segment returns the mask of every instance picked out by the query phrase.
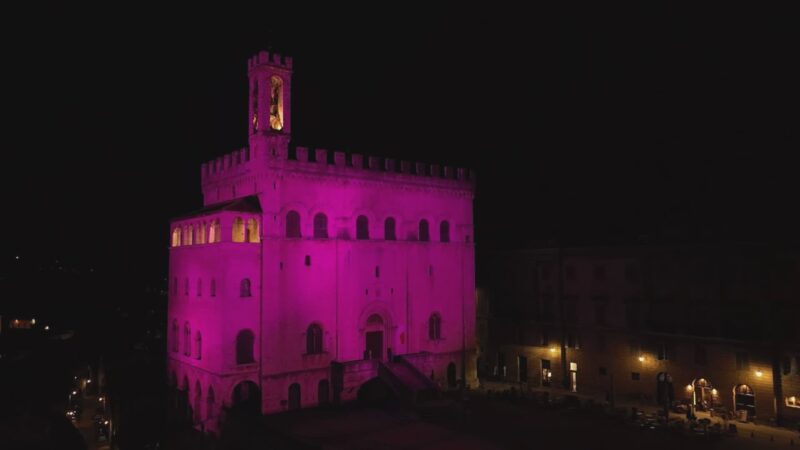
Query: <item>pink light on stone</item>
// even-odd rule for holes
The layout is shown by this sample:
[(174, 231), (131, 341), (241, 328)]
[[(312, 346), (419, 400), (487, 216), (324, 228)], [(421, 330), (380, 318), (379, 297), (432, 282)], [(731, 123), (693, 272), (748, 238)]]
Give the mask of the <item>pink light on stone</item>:
[[(377, 376), (380, 363), (392, 367), (389, 355), (400, 356), (423, 377), (445, 386), (464, 376), (468, 384), (475, 382), (475, 298), (473, 216), (474, 174), (463, 169), (415, 164), (385, 159), (335, 152), (329, 165), (327, 150), (298, 147), (290, 152), (292, 58), (262, 52), (247, 61), (251, 89), (249, 146), (201, 165), (201, 179), (205, 209), (171, 221), (168, 239), (170, 244), (169, 271), (168, 375), (173, 386), (186, 390), (196, 423), (213, 432), (222, 406), (244, 405), (254, 399), (258, 410), (267, 413), (328, 402), (337, 397), (343, 401), (354, 400), (361, 384)], [(282, 87), (279, 118), (269, 103), (276, 84)], [(252, 126), (256, 124), (277, 124), (281, 126)]]

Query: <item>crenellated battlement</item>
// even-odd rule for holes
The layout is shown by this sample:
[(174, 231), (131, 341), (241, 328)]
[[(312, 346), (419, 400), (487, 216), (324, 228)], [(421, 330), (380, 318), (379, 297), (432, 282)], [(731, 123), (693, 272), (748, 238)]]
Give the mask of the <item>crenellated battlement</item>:
[(367, 156), (357, 153), (347, 153), (340, 151), (331, 151), (321, 148), (311, 148), (298, 146), (286, 153), (279, 152), (266, 158), (252, 154), (251, 148), (243, 148), (202, 164), (201, 169), (201, 178), (203, 183), (212, 183), (240, 173), (244, 170), (279, 164), (285, 169), (334, 175), (344, 175), (354, 177), (378, 178), (389, 175), (395, 182), (424, 183), (428, 181), (454, 188), (463, 188), (474, 185), (476, 178), (475, 170), (457, 167), (401, 160), (398, 165), (395, 159), (376, 156)]
[(261, 51), (249, 59), (248, 60), (248, 71), (252, 70), (262, 65), (268, 65), (280, 67), (288, 70), (292, 69), (293, 60), (292, 57), (273, 52), (271, 53), (267, 51)]

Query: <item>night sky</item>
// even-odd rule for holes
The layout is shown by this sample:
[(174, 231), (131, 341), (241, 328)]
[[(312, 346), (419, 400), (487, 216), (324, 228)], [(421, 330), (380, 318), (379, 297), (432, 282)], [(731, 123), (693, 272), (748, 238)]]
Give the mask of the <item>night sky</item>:
[(476, 224), (479, 253), (496, 248), (531, 246), (551, 238), (575, 244), (636, 242), (643, 234), (656, 241), (688, 242), (728, 240), (798, 242), (798, 115), (797, 26), (787, 12), (738, 9), (726, 4), (699, 10), (694, 1), (686, 4), (642, 2), (612, 8), (601, 1), (592, 6), (505, 8), (488, 1), (471, 7), (464, 2), (433, 7), (403, 2), (393, 8), (379, 2), (370, 8), (263, 8), (223, 12), (215, 10), (147, 11), (115, 7), (80, 9), (71, 4), (8, 16), (4, 39), (4, 158), (2, 184), (5, 194), (2, 257), (58, 257), (138, 280), (166, 277), (168, 219), (200, 206), (199, 166), (202, 162), (246, 145), (247, 57), (267, 47), (294, 56), (292, 108), (295, 144), (477, 168)]

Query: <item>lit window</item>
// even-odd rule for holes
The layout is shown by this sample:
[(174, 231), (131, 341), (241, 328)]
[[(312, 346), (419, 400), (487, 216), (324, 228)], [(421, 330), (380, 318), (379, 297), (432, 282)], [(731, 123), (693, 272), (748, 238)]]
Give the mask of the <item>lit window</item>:
[(794, 408), (800, 408), (800, 397), (796, 396), (792, 396), (790, 397), (786, 397), (785, 401), (786, 405), (786, 406)]
[(240, 217), (236, 217), (234, 220), (232, 230), (232, 241), (238, 243), (245, 242), (245, 228), (243, 219)]
[(424, 219), (419, 222), (419, 226), (418, 241), (429, 241), (430, 239), (429, 224), (427, 220)]

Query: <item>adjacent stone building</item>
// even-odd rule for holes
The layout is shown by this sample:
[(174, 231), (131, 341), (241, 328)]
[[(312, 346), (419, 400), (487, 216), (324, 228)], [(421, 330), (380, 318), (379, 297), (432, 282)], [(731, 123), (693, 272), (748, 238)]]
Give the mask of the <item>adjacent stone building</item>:
[(737, 244), (731, 245), (652, 246), (589, 248), (554, 248), (496, 253), (483, 263), (489, 270), (481, 290), (486, 290), (489, 302), (487, 349), (481, 353), (480, 372), (485, 378), (518, 383), (524, 388), (549, 388), (596, 396), (600, 400), (657, 403), (659, 375), (672, 380), (673, 399), (693, 403), (700, 408), (724, 407), (732, 411), (747, 410), (748, 416), (767, 421), (772, 418), (786, 424), (800, 422), (800, 252), (795, 249), (776, 249), (761, 245)]

